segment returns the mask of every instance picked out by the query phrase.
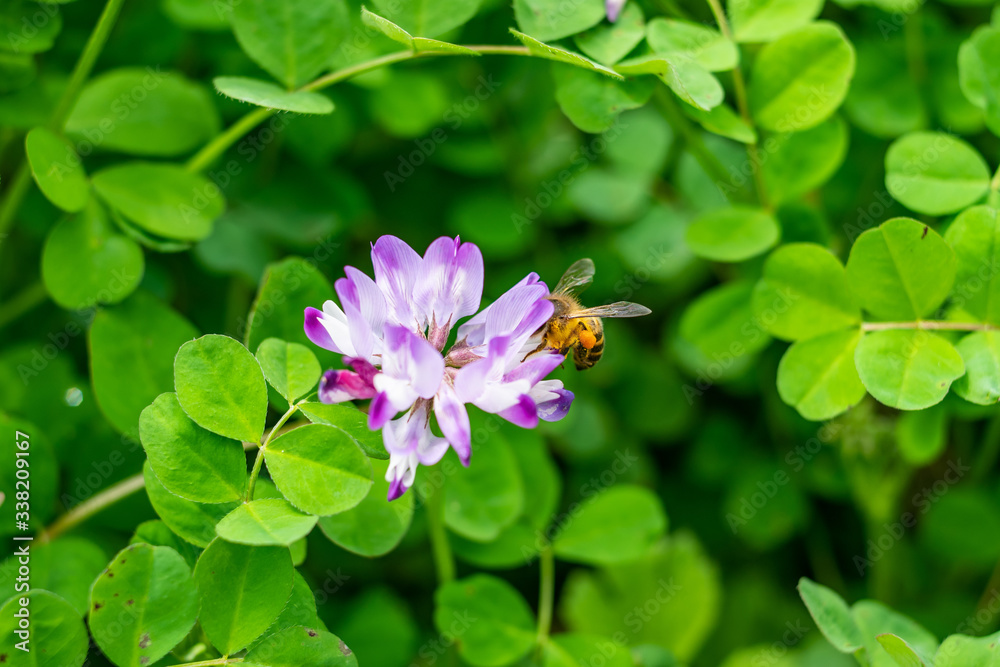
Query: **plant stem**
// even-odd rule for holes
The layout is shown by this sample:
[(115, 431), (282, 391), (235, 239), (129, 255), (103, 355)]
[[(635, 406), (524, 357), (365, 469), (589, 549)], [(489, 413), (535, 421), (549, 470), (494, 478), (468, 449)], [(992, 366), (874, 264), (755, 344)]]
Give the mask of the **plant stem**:
[(245, 502), (249, 502), (252, 500), (256, 482), (262, 467), (266, 447), (274, 438), (287, 421), (298, 409), (298, 404), (292, 404), (286, 412), (272, 428), (258, 450), (250, 476), (248, 484)]
[(63, 515), (54, 523), (40, 533), (39, 540), (42, 544), (51, 540), (116, 502), (143, 488), (144, 484), (143, 474), (139, 473), (123, 480), (108, 488), (86, 501), (78, 505)]
[[(92, 32), (84, 49), (77, 61), (69, 81), (50, 118), (49, 126), (57, 132), (61, 132), (66, 119), (71, 111), (83, 86), (90, 74), (116, 22), (124, 0), (108, 0), (95, 28)], [(12, 180), (12, 184), (0, 209), (0, 235), (6, 232), (12, 222), (28, 189), (31, 180), (29, 168), (26, 161), (21, 164)]]
[[(750, 114), (746, 83), (742, 71), (741, 66), (738, 62), (732, 72), (734, 92), (740, 116), (750, 128), (755, 128)], [(754, 142), (746, 144), (747, 155), (750, 161), (758, 200), (761, 206), (766, 208), (770, 206), (761, 168), (758, 144)], [(724, 37), (735, 44), (734, 36), (727, 18), (719, 0), (706, 0)]]
[(443, 489), (435, 488), (429, 491), (425, 505), (427, 515), (429, 534), (439, 586), (455, 580), (455, 564), (444, 521)]
[(540, 646), (548, 637), (551, 629), (554, 603), (555, 571), (553, 551), (550, 542), (546, 544), (539, 554), (540, 572), (540, 587), (538, 613), (538, 628), (537, 637)]
[(27, 287), (0, 307), (0, 329), (4, 326), (45, 301), (48, 295), (47, 291), (40, 280)]
[(985, 323), (977, 323), (921, 320), (906, 322), (863, 322), (860, 328), (864, 331), (876, 331), (902, 329), (911, 330), (937, 330), (960, 331), (994, 331), (1000, 329), (997, 325)]
[[(223, 153), (240, 138), (259, 124), (278, 111), (267, 108), (258, 108), (244, 116), (190, 158), (186, 166), (189, 171), (195, 172), (203, 170)], [(431, 51), (417, 52), (408, 50), (388, 54), (329, 73), (303, 86), (298, 90), (313, 92), (357, 76), (397, 62), (426, 57), (457, 55), (464, 55), (459, 52), (435, 52)], [(484, 54), (530, 55), (527, 47), (495, 45), (469, 45), (465, 48)]]
[(60, 99), (50, 120), (50, 127), (55, 130), (61, 132), (66, 119), (71, 111), (82, 88), (89, 76), (116, 22), (124, 0), (108, 0), (100, 17), (88, 41), (75, 66), (69, 81)]

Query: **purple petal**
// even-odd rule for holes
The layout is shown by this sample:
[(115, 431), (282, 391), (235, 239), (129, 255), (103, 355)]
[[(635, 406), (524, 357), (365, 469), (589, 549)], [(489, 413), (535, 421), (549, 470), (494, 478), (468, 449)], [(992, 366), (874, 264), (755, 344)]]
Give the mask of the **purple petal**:
[[(476, 346), (485, 343), (485, 325), (489, 312), (493, 309), (496, 302), (488, 306), (458, 328), (458, 336), (459, 340), (466, 339), (469, 346)], [(510, 289), (508, 292), (522, 286), (539, 284), (545, 287), (545, 294), (548, 294), (548, 289), (545, 284), (540, 282), (539, 277), (537, 273), (531, 272)], [(503, 299), (502, 295), (497, 301)]]
[(372, 398), (375, 394), (374, 386), (357, 373), (344, 370), (328, 370), (321, 378), (319, 388), (319, 398), (322, 403), (332, 404), (351, 400)]
[(348, 266), (344, 268), (347, 276), (336, 281), (335, 288), (343, 306), (352, 343), (358, 356), (367, 359), (375, 352), (380, 352), (381, 345), (377, 343), (377, 336), (381, 336), (387, 316), (387, 307), (384, 296), (374, 281), (366, 275), (353, 267)]
[(553, 312), (553, 304), (544, 298), (548, 293), (547, 288), (539, 284), (516, 287), (506, 293), (491, 306), (485, 325), (485, 340), (488, 341), (495, 337), (521, 333), (527, 330), (529, 334), (543, 325)]
[(478, 247), (471, 243), (461, 244), (459, 238), (442, 237), (436, 240), (428, 247), (421, 264), (421, 278), (415, 289), (414, 301), (419, 311), (425, 314), (428, 320), (446, 326), (460, 318), (474, 314), (478, 309), (481, 300), (484, 272), (482, 255)]
[(441, 383), (444, 372), (444, 357), (427, 340), (402, 326), (389, 324), (385, 328), (385, 343), (382, 360), (383, 373), (392, 378), (406, 380), (419, 397), (428, 399), (433, 397)]
[(373, 384), (373, 380), (378, 371), (374, 366), (365, 359), (354, 357), (345, 357), (344, 362), (353, 368), (356, 373), (368, 384)]
[(387, 496), (387, 500), (390, 502), (402, 496), (410, 488), (404, 484), (402, 476), (399, 477), (394, 477), (390, 484)]
[(457, 397), (464, 403), (474, 402), (482, 396), (486, 388), (487, 383), (491, 381), (495, 382), (502, 379), (503, 368), (507, 350), (510, 341), (509, 337), (503, 336), (492, 339), (489, 343), (486, 357), (471, 363), (458, 370), (455, 376), (454, 385)]
[(375, 395), (369, 407), (368, 422), (369, 429), (374, 431), (382, 428), (397, 412), (389, 399), (388, 394), (384, 392), (380, 392)]
[(534, 428), (538, 425), (539, 419), (537, 407), (535, 402), (528, 394), (522, 394), (515, 405), (500, 412), (499, 415), (503, 418), (515, 424), (524, 428)]
[(511, 382), (522, 379), (528, 380), (529, 384), (533, 386), (543, 379), (565, 361), (565, 357), (556, 353), (538, 353), (519, 365), (504, 376), (504, 382)]
[(453, 388), (447, 384), (443, 383), (434, 400), (434, 412), (442, 432), (447, 440), (455, 450), (464, 466), (468, 466), (471, 455), (471, 428), (468, 413), (464, 405), (458, 398)]
[(558, 397), (538, 404), (538, 415), (540, 419), (550, 422), (561, 420), (568, 412), (575, 397), (572, 391), (562, 389), (556, 389), (551, 391)]
[(324, 318), (324, 312), (312, 307), (306, 307), (304, 314), (304, 329), (306, 334), (310, 341), (322, 348), (342, 354), (345, 353), (338, 348), (330, 334), (320, 321)]
[(612, 23), (616, 22), (625, 4), (626, 0), (606, 0), (605, 4), (606, 12), (608, 20)]
[(405, 326), (421, 328), (427, 324), (415, 316), (412, 307), (412, 293), (418, 277), (422, 260), (414, 250), (399, 238), (387, 235), (379, 238), (373, 246), (372, 257), (376, 283), (385, 295), (390, 318)]

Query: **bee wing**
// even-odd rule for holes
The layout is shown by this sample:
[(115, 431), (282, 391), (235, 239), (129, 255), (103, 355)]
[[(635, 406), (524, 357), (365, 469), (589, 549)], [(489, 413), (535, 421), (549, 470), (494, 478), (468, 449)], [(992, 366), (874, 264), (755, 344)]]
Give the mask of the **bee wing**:
[(612, 318), (627, 318), (643, 316), (651, 313), (652, 311), (646, 307), (635, 303), (622, 301), (602, 306), (599, 306), (578, 311), (567, 317), (567, 319), (576, 319), (589, 317)]
[(566, 271), (556, 286), (552, 291), (552, 294), (570, 294), (582, 291), (593, 279), (595, 271), (595, 266), (592, 260), (588, 258), (584, 258), (573, 263)]

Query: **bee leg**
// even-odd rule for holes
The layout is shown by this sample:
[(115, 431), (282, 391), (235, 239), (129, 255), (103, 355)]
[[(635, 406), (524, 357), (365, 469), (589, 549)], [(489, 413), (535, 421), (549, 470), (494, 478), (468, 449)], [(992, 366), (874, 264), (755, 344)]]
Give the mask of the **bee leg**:
[(533, 350), (530, 352), (522, 359), (522, 363), (527, 360), (531, 356), (544, 350), (547, 348), (547, 342), (543, 339), (541, 343)]

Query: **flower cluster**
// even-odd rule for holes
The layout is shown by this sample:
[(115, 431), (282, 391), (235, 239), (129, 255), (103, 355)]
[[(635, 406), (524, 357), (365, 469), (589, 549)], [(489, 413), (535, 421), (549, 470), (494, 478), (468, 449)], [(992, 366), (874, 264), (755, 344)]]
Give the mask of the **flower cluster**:
[[(345, 267), (345, 276), (334, 283), (340, 304), (327, 300), (322, 309), (306, 308), (304, 330), (314, 344), (341, 354), (350, 370), (328, 370), (321, 379), (319, 397), (325, 404), (369, 398), (368, 428), (381, 431), (390, 460), (386, 478), (390, 483), (389, 500), (399, 497), (413, 484), (417, 466), (437, 464), (450, 445), (466, 467), (471, 459), (471, 434), (467, 403), (526, 428), (534, 428), (540, 420), (560, 420), (568, 410), (574, 396), (558, 381), (544, 378), (565, 360), (562, 355), (539, 347), (540, 337), (536, 333), (554, 313), (547, 286), (533, 272), (478, 314), (484, 281), (483, 258), (476, 245), (445, 237), (433, 241), (422, 258), (401, 239), (384, 235), (371, 247), (375, 280), (352, 266)], [(457, 329), (458, 342), (444, 353), (452, 329), (461, 318), (472, 316)], [(434, 414), (443, 438), (431, 430), (430, 415)]]

